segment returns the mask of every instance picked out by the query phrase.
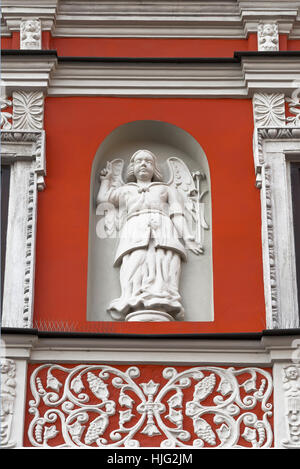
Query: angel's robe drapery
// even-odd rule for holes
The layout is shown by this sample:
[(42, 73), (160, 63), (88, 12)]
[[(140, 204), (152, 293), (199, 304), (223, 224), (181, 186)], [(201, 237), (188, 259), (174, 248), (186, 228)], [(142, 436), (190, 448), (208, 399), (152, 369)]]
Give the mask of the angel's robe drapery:
[(183, 309), (179, 292), (179, 280), (182, 260), (186, 260), (185, 248), (179, 239), (179, 235), (172, 221), (173, 215), (178, 214), (184, 215), (183, 201), (175, 188), (161, 182), (153, 182), (145, 187), (141, 187), (136, 183), (129, 183), (118, 188), (110, 188), (107, 193), (107, 201), (115, 205), (119, 210), (124, 223), (120, 233), (120, 237), (114, 263), (115, 266), (121, 265), (120, 273), (121, 297), (111, 303), (108, 310), (115, 319), (122, 319), (126, 314), (139, 308), (156, 309), (171, 312), (179, 319), (183, 314)]

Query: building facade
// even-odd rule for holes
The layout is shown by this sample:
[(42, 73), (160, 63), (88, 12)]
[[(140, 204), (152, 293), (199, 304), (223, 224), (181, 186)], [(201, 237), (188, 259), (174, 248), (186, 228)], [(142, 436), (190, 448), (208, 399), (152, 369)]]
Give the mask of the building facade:
[(300, 1), (224, 1), (42, 0), (2, 0), (1, 179), (2, 183), (1, 276), (2, 331), (1, 386), (1, 447), (6, 448), (175, 448), (184, 450), (205, 448), (300, 448), (300, 336), (299, 331), (300, 247)]

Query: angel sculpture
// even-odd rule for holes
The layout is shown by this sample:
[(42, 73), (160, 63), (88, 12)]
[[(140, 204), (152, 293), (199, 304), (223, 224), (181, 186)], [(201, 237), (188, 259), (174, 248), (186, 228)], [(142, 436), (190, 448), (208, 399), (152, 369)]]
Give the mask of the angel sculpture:
[[(100, 187), (97, 197), (97, 206), (104, 204), (113, 208), (111, 214), (106, 213), (109, 222), (106, 227), (108, 236), (111, 229), (111, 215), (116, 210), (122, 222), (114, 265), (120, 269), (121, 296), (111, 302), (107, 310), (114, 320), (139, 321), (168, 321), (184, 319), (184, 311), (179, 290), (181, 263), (187, 261), (186, 248), (196, 255), (203, 254), (203, 229), (208, 229), (204, 216), (204, 204), (200, 202), (204, 194), (200, 192), (200, 182), (204, 175), (198, 171), (192, 175), (183, 161), (172, 156), (167, 162), (172, 176), (168, 183), (164, 183), (157, 161), (157, 157), (149, 150), (138, 150), (132, 156), (128, 167), (126, 184), (122, 179), (123, 160), (117, 159), (107, 163), (107, 167), (100, 172)], [(192, 231), (189, 226), (195, 227)]]

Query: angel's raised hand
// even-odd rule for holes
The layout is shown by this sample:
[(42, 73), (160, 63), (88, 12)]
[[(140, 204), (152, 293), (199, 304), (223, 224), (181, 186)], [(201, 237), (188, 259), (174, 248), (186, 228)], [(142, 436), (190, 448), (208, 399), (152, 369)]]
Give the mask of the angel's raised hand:
[(112, 176), (112, 166), (111, 162), (107, 162), (106, 168), (102, 169), (100, 172), (99, 176), (101, 181), (104, 180), (110, 180)]

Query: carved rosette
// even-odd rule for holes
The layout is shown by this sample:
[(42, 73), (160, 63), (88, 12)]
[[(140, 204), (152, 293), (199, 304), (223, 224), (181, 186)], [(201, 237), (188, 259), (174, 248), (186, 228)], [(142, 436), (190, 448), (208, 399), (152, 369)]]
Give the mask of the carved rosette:
[(32, 50), (41, 49), (42, 43), (42, 32), (41, 21), (37, 18), (25, 18), (21, 20), (20, 27), (20, 49), (26, 49)]
[(16, 395), (16, 381), (15, 377), (16, 373), (16, 365), (14, 361), (10, 359), (1, 359), (1, 392), (0, 396), (1, 402), (1, 409), (0, 414), (1, 418), (0, 431), (0, 444), (1, 448), (9, 448), (14, 447), (16, 443), (12, 439), (11, 431), (12, 429), (12, 423), (14, 412), (14, 407)]
[(286, 448), (300, 448), (300, 365), (291, 364), (283, 368), (283, 386), (285, 394), (285, 402), (287, 429), (288, 438), (282, 442), (282, 446)]
[(197, 367), (178, 372), (173, 368), (158, 367), (162, 374), (158, 383), (152, 379), (152, 372), (145, 365), (141, 370), (137, 367), (131, 367), (127, 369), (101, 365), (92, 365), (64, 366), (56, 364), (45, 364), (35, 368), (30, 377), (31, 397), (29, 401), (28, 412), (33, 416), (27, 431), (28, 445), (38, 447), (81, 447), (85, 448), (102, 447), (108, 448), (150, 446), (166, 448), (175, 447), (185, 448), (190, 447), (202, 448), (233, 447), (267, 448), (272, 446), (272, 428), (269, 420), (272, 414), (271, 396), (273, 387), (270, 372), (256, 368), (247, 368), (241, 369), (213, 367)]
[(258, 31), (257, 35), (258, 43), (258, 51), (279, 51), (279, 37), (278, 26), (276, 22), (265, 22), (261, 21), (258, 25)]

